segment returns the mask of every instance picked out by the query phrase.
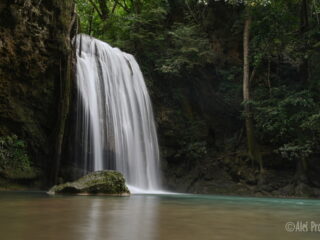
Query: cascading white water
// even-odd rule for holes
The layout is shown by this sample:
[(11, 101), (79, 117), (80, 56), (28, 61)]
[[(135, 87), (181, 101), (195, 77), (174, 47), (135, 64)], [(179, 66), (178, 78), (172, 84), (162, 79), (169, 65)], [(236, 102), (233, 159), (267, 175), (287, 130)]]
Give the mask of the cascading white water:
[(77, 36), (75, 40), (77, 48), (77, 66), (76, 74), (78, 94), (77, 103), (76, 139), (81, 149), (78, 154), (84, 169), (88, 171), (94, 171), (106, 169), (114, 169), (123, 173), (129, 185), (142, 190), (153, 191), (160, 189), (159, 158), (158, 143), (151, 101), (140, 68), (133, 56), (123, 52), (117, 48), (113, 48), (106, 43), (82, 34)]

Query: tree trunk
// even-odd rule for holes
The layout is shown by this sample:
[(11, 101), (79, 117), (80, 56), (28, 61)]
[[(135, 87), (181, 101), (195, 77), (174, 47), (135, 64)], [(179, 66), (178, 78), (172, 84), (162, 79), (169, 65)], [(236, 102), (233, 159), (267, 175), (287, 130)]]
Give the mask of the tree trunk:
[(302, 183), (309, 184), (309, 181), (307, 172), (308, 168), (308, 163), (306, 159), (302, 157), (297, 161), (296, 170), (294, 181), (295, 185), (296, 184)]
[(300, 12), (301, 10), (300, 17), (300, 27), (301, 32), (302, 32), (306, 31), (309, 27), (309, 5), (308, 0), (302, 0), (301, 5), (301, 7)]
[(104, 0), (99, 0), (98, 3), (99, 1), (99, 5), (101, 13), (101, 19), (105, 21), (106, 20), (108, 19), (109, 15), (109, 9), (107, 5), (107, 2)]
[[(300, 32), (303, 45), (302, 44), (304, 52), (308, 52), (308, 41), (306, 35), (307, 32), (309, 28), (309, 4), (308, 0), (302, 0), (301, 4), (300, 15)], [(306, 84), (308, 84), (309, 74), (309, 61), (308, 59), (304, 57), (301, 64), (299, 68), (300, 76), (300, 81)]]
[(244, 59), (243, 68), (243, 97), (244, 103), (245, 121), (247, 138), (248, 148), (248, 152), (250, 159), (254, 162), (259, 162), (260, 172), (261, 174), (263, 171), (263, 167), (261, 154), (259, 148), (259, 146), (256, 141), (254, 135), (254, 128), (252, 114), (250, 107), (249, 101), (251, 100), (250, 93), (250, 73), (249, 50), (250, 32), (251, 22), (251, 17), (247, 16), (245, 20), (244, 28), (243, 41), (243, 55)]
[(63, 142), (64, 141), (66, 124), (69, 113), (70, 105), (73, 74), (72, 70), (74, 65), (73, 62), (74, 57), (73, 52), (71, 45), (72, 34), (73, 36), (72, 30), (77, 22), (76, 23), (77, 17), (75, 10), (75, 4), (72, 19), (70, 24), (64, 36), (65, 40), (64, 45), (65, 50), (60, 59), (60, 75), (59, 88), (60, 86), (59, 97), (58, 122), (56, 133), (56, 144), (54, 150), (54, 163), (52, 169), (51, 176), (49, 180), (50, 184), (56, 184), (58, 181), (58, 177), (61, 163)]
[[(303, 44), (303, 49), (306, 53), (307, 52), (309, 48), (308, 43), (306, 36), (306, 34), (309, 28), (309, 1), (307, 0), (302, 0), (301, 2), (300, 17), (301, 21), (300, 22), (300, 33)], [(298, 183), (302, 182), (303, 183), (308, 183), (307, 170), (308, 166), (308, 162), (305, 158), (301, 157), (297, 161), (295, 180)], [(303, 56), (302, 62), (299, 68), (299, 73), (300, 81), (306, 85), (310, 84), (309, 79), (309, 59), (304, 57)]]

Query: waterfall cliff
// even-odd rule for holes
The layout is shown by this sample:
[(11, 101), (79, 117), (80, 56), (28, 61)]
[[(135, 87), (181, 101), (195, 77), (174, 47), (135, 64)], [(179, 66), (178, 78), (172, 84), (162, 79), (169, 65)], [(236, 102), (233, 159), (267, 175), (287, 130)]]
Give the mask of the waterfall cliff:
[(143, 190), (152, 191), (160, 189), (159, 154), (157, 135), (151, 102), (140, 68), (134, 57), (97, 39), (81, 34), (76, 37), (77, 55), (76, 75), (77, 89), (77, 120), (75, 126), (78, 145), (76, 149), (78, 165), (89, 172), (106, 169), (114, 169), (124, 174), (129, 186)]

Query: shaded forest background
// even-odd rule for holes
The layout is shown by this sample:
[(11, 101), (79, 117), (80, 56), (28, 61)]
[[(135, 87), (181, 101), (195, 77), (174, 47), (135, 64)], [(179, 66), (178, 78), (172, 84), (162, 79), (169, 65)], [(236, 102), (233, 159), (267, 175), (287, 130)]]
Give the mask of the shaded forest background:
[[(5, 186), (9, 177), (15, 183), (38, 182), (41, 186), (48, 175), (61, 181), (68, 180), (68, 171), (72, 166), (64, 153), (69, 126), (73, 124), (67, 118), (69, 100), (60, 102), (69, 98), (72, 104), (72, 83), (67, 83), (70, 76), (70, 46), (48, 50), (48, 40), (57, 46), (65, 46), (65, 39), (69, 39), (77, 32), (82, 32), (105, 41), (135, 56), (144, 74), (153, 103), (159, 133), (164, 183), (171, 190), (204, 193), (271, 195), (294, 196), (320, 196), (320, 156), (319, 152), (320, 118), (319, 92), (320, 82), (320, 4), (318, 0), (248, 0), (244, 1), (182, 0), (77, 0), (75, 10), (71, 0), (65, 7), (54, 1), (38, 5), (33, 1), (27, 1), (31, 5), (15, 4), (17, 9), (25, 7), (26, 15), (39, 26), (47, 26), (52, 38), (45, 34), (44, 49), (38, 56), (47, 56), (53, 53), (56, 68), (63, 71), (58, 74), (45, 68), (42, 76), (39, 69), (26, 69), (14, 77), (12, 73), (23, 66), (9, 66), (10, 62), (1, 61), (1, 80), (11, 77), (20, 81), (26, 74), (39, 81), (49, 85), (47, 74), (54, 78), (51, 86), (31, 85), (33, 90), (40, 89), (52, 94), (51, 104), (53, 110), (40, 110), (27, 119), (21, 118), (13, 126), (12, 121), (17, 116), (7, 114), (17, 110), (1, 110), (1, 129), (0, 170)], [(23, 21), (9, 23), (3, 12), (15, 7), (8, 4), (0, 9), (1, 23), (7, 23), (2, 29), (15, 29), (17, 37), (22, 39), (20, 25), (24, 26)], [(51, 123), (41, 118), (36, 124), (34, 120), (40, 116), (59, 116)], [(22, 109), (35, 104), (34, 98), (26, 97)], [(30, 39), (30, 52), (39, 46)], [(21, 178), (21, 173), (16, 173), (16, 169), (31, 173)], [(9, 52), (1, 47), (0, 54), (7, 57)], [(2, 105), (10, 98), (2, 94)], [(8, 40), (1, 39), (2, 46), (8, 45)], [(10, 96), (15, 103), (19, 93)], [(31, 59), (23, 59), (20, 64), (28, 63)], [(67, 16), (56, 22), (63, 12)], [(61, 123), (66, 120), (66, 131)], [(34, 129), (30, 129), (30, 122), (34, 123)], [(37, 140), (40, 134), (44, 135), (42, 140)], [(11, 61), (19, 56), (13, 54)], [(21, 110), (20, 115), (29, 115)], [(76, 21), (72, 20), (74, 15), (78, 16)], [(17, 82), (12, 88), (22, 84)], [(29, 16), (32, 8), (35, 12)], [(33, 62), (40, 62), (38, 57)], [(44, 145), (47, 152), (43, 153)]]

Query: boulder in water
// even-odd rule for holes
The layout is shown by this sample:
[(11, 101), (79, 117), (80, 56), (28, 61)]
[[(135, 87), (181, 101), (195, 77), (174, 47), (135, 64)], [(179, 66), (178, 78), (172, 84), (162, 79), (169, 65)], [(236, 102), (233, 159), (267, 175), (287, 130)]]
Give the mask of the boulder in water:
[(131, 194), (125, 184), (125, 180), (122, 174), (116, 171), (103, 170), (105, 171), (99, 171), (90, 173), (74, 182), (70, 182), (54, 186), (49, 190), (48, 194), (73, 194), (86, 195), (97, 194), (116, 195), (123, 196)]

